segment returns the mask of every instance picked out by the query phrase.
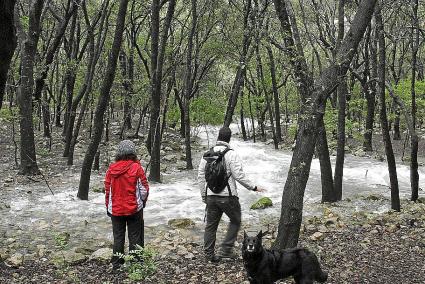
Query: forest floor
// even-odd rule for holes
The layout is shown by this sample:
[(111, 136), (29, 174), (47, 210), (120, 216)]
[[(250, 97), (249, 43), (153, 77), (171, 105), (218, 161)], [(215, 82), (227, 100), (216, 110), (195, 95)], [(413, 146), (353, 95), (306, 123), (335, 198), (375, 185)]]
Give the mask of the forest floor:
[[(380, 214), (354, 214), (349, 218), (343, 218), (332, 211), (332, 206), (324, 207), (323, 216), (305, 219), (300, 240), (300, 245), (308, 248), (318, 255), (323, 270), (329, 273), (328, 283), (372, 283), (376, 284), (393, 283), (414, 284), (425, 283), (425, 204), (407, 202), (403, 203), (403, 213), (391, 212)], [(57, 267), (49, 262), (38, 260), (27, 262), (17, 268), (8, 267), (5, 263), (0, 264), (0, 283), (145, 283), (149, 284), (174, 283), (248, 283), (241, 258), (231, 261), (224, 261), (218, 264), (209, 263), (204, 260), (200, 243), (186, 242), (185, 237), (193, 229), (169, 229), (167, 237), (159, 243), (152, 242), (153, 247), (172, 246), (171, 250), (157, 256), (157, 273), (142, 281), (130, 281), (126, 272), (112, 274), (107, 262), (88, 260), (74, 264)], [(271, 232), (266, 238), (264, 246), (268, 247), (276, 232), (273, 227), (268, 227)], [(240, 233), (237, 246), (239, 252), (242, 235)], [(282, 283), (294, 283), (289, 279)]]
[[(304, 219), (299, 245), (309, 248), (319, 256), (323, 269), (329, 272), (329, 283), (425, 283), (425, 204), (403, 200), (403, 213), (390, 212), (375, 214), (363, 212), (344, 217), (337, 214), (339, 203), (333, 205), (327, 204), (322, 205), (323, 215)], [(185, 228), (173, 228), (165, 225), (150, 229), (151, 236), (149, 242), (158, 253), (156, 257), (157, 267), (157, 274), (137, 283), (248, 283), (241, 258), (216, 264), (207, 263), (202, 256), (201, 240), (203, 227), (197, 224)], [(127, 272), (111, 274), (108, 262), (86, 258), (59, 265), (50, 261), (49, 253), (55, 248), (37, 247), (37, 252), (14, 265), (7, 261), (13, 254), (14, 245), (7, 242), (15, 242), (20, 236), (10, 234), (0, 226), (0, 243), (5, 247), (0, 249), (0, 283), (132, 283)], [(78, 172), (84, 155), (84, 151), (88, 138), (82, 138), (77, 146), (74, 166), (67, 166), (62, 154), (63, 145), (60, 133), (55, 133), (49, 150), (49, 140), (37, 136), (37, 158), (44, 177), (25, 177), (17, 175), (17, 169), (15, 165), (15, 148), (9, 124), (3, 122), (0, 126), (0, 153), (5, 153), (0, 156), (0, 216), (9, 209), (8, 202), (20, 194), (32, 194), (13, 192), (10, 188), (17, 185), (30, 186), (44, 184), (45, 177), (52, 188), (66, 181), (65, 172)], [(347, 151), (355, 155), (364, 155), (379, 159), (385, 156), (380, 134), (374, 134), (374, 153), (365, 153), (361, 151), (361, 143), (354, 139), (347, 139)], [(254, 227), (268, 227), (270, 232), (265, 243), (267, 247), (276, 235), (276, 228), (269, 224), (277, 224), (277, 219), (266, 224), (244, 224), (245, 228)], [(394, 141), (393, 147), (398, 161), (408, 163), (402, 160), (404, 140)], [(425, 161), (425, 139), (423, 134), (419, 146), (419, 159), (422, 168)], [(179, 157), (178, 161), (165, 162), (164, 169), (179, 168), (183, 163)], [(107, 158), (101, 158), (101, 168), (105, 168), (111, 160)], [(219, 236), (225, 231), (225, 223), (220, 225)], [(242, 232), (238, 239), (238, 254), (242, 238)], [(290, 139), (281, 148), (290, 148)], [(117, 137), (111, 133), (112, 143), (116, 143)], [(200, 146), (195, 144), (194, 151), (199, 151)], [(408, 144), (404, 156), (409, 156)], [(99, 247), (111, 245), (103, 242)], [(17, 231), (17, 234), (30, 233)], [(164, 144), (168, 143), (166, 134)], [(289, 280), (281, 283), (293, 283)], [(174, 139), (175, 135), (167, 138)], [(146, 154), (141, 157), (147, 158)]]

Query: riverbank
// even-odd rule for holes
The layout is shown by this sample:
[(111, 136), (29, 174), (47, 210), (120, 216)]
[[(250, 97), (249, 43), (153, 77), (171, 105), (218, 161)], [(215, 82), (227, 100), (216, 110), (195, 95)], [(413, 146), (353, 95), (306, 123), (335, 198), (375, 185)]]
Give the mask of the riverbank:
[[(340, 204), (322, 206), (323, 214), (305, 219), (302, 228), (299, 245), (310, 249), (318, 255), (323, 269), (329, 272), (329, 283), (393, 283), (416, 284), (425, 283), (425, 268), (423, 260), (425, 256), (425, 204), (403, 201), (403, 213), (389, 212), (381, 214), (372, 214), (365, 212), (357, 212), (349, 216), (342, 216), (337, 213)], [(177, 228), (170, 226), (158, 227), (146, 235), (156, 233), (157, 238), (151, 238), (148, 244), (158, 253), (156, 257), (157, 273), (143, 281), (131, 281), (125, 272), (111, 274), (108, 262), (95, 259), (83, 258), (72, 263), (54, 264), (48, 258), (27, 260), (16, 268), (9, 267), (4, 263), (0, 264), (0, 283), (144, 283), (148, 284), (173, 283), (248, 283), (241, 258), (216, 264), (207, 263), (203, 258), (200, 238), (203, 227), (191, 224), (188, 228)], [(270, 232), (265, 238), (265, 247), (269, 246), (276, 233), (275, 225), (262, 223), (260, 227)], [(257, 231), (260, 225), (244, 223), (245, 229)], [(242, 238), (242, 230), (238, 236), (237, 251), (239, 255)], [(219, 239), (223, 235), (225, 226), (222, 222), (219, 231)], [(282, 283), (293, 283), (289, 279)]]

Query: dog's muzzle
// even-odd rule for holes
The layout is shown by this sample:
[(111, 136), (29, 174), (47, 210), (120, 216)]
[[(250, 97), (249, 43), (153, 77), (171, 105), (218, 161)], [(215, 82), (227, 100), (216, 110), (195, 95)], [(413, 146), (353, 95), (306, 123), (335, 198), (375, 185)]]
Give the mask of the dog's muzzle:
[(249, 252), (253, 252), (254, 250), (254, 245), (248, 245), (247, 248), (248, 253)]

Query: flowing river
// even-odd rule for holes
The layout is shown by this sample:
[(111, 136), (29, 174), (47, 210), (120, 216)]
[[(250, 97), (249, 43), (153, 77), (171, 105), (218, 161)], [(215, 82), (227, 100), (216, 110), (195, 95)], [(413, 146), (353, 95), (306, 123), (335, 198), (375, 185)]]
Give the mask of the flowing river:
[[(103, 193), (90, 192), (88, 202), (76, 199), (80, 170), (76, 168), (72, 171), (63, 173), (61, 184), (55, 185), (54, 189), (55, 195), (51, 195), (43, 183), (8, 189), (9, 193), (14, 195), (7, 210), (2, 210), (2, 224), (0, 230), (7, 237), (21, 235), (23, 239), (33, 243), (47, 239), (54, 239), (56, 232), (70, 232), (77, 243), (79, 239), (112, 239), (109, 219), (106, 215)], [(264, 218), (279, 216), (281, 197), (291, 159), (292, 151), (274, 150), (272, 145), (242, 141), (234, 136), (230, 143), (242, 159), (245, 172), (254, 183), (266, 189), (264, 193), (251, 192), (239, 185), (238, 190), (242, 209), (243, 219), (253, 221)], [(145, 224), (149, 227), (166, 223), (171, 218), (190, 218), (199, 223), (204, 220), (205, 206), (201, 201), (198, 185), (196, 181), (196, 169), (189, 171), (177, 171), (163, 175), (163, 184), (151, 184), (149, 201), (145, 211)], [(342, 202), (339, 206), (347, 211), (365, 210), (372, 211), (385, 211), (391, 207), (388, 199), (373, 201), (355, 197), (361, 195), (380, 194), (388, 197), (390, 193), (387, 164), (370, 158), (347, 155), (345, 160), (344, 169), (343, 198), (352, 200)], [(317, 212), (321, 196), (320, 171), (318, 159), (313, 159), (310, 176), (305, 193), (304, 204), (304, 214), (313, 214)], [(409, 167), (404, 165), (397, 165), (397, 169), (401, 198), (408, 198), (410, 192)], [(206, 151), (215, 142), (218, 128), (210, 128), (200, 130), (198, 136)], [(261, 211), (249, 210), (250, 205), (264, 195), (272, 199), (274, 206)], [(101, 187), (103, 182), (103, 173), (92, 175), (91, 187)], [(424, 169), (422, 166), (419, 170), (421, 188), (425, 188)], [(201, 152), (194, 152), (194, 167), (198, 166)], [(238, 132), (237, 124), (231, 126), (234, 133)], [(331, 161), (334, 165), (334, 156)]]

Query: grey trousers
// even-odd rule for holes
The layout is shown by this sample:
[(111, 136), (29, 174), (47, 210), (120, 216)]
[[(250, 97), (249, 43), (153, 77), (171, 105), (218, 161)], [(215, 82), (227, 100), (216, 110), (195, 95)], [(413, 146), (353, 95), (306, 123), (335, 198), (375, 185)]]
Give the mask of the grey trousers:
[(226, 235), (221, 245), (223, 251), (230, 251), (234, 246), (241, 223), (241, 209), (238, 197), (234, 196), (230, 196), (224, 197), (211, 195), (207, 197), (207, 217), (206, 215), (207, 222), (204, 235), (204, 251), (206, 255), (213, 255), (215, 250), (216, 234), (219, 223), (223, 213), (225, 213), (229, 217), (230, 221)]

